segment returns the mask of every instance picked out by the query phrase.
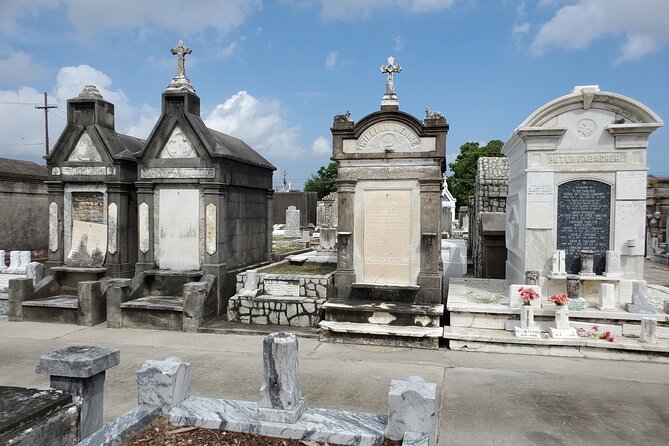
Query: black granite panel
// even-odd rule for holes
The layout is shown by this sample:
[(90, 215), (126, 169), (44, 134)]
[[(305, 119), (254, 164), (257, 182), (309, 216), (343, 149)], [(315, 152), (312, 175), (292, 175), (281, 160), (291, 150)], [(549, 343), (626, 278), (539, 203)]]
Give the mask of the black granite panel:
[(570, 274), (578, 274), (581, 268), (580, 251), (584, 249), (594, 250), (594, 272), (599, 275), (604, 271), (606, 252), (609, 248), (611, 215), (611, 186), (603, 182), (592, 180), (576, 180), (562, 184), (558, 188), (557, 230), (557, 249), (565, 250), (566, 271)]

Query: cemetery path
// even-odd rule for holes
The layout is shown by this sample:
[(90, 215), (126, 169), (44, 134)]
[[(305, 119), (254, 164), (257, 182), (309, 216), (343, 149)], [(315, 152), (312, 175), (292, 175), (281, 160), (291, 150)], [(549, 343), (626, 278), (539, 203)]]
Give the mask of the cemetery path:
[[(300, 341), (300, 369), (303, 391), (310, 406), (380, 413), (386, 413), (390, 379), (417, 375), (438, 384), (442, 396), (439, 411), (440, 444), (575, 444), (631, 444), (640, 440), (646, 444), (665, 444), (669, 435), (669, 375), (666, 364), (460, 352), (445, 350), (424, 350), (320, 343), (317, 339), (303, 337)], [(121, 364), (107, 371), (104, 418), (107, 422), (137, 405), (135, 373), (145, 360), (176, 356), (191, 363), (191, 394), (211, 397), (257, 401), (262, 380), (262, 335), (227, 335), (107, 328), (103, 325), (94, 327), (9, 321), (0, 316), (0, 385), (48, 388), (48, 376), (35, 374), (34, 368), (41, 354), (69, 345), (89, 344), (120, 348)]]
[(659, 285), (669, 287), (669, 265), (664, 265), (647, 260), (646, 259), (644, 266), (644, 279), (650, 284)]

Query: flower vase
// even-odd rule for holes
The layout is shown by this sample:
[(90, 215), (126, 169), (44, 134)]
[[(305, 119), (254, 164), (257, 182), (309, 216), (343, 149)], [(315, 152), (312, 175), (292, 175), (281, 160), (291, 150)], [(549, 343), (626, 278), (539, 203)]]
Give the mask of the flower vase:
[(529, 329), (534, 328), (534, 316), (533, 312), (534, 310), (533, 306), (529, 305), (522, 305), (520, 313), (521, 324), (521, 328), (525, 329)]
[(556, 328), (559, 330), (569, 330), (570, 327), (569, 322), (569, 307), (566, 305), (555, 305), (555, 318)]

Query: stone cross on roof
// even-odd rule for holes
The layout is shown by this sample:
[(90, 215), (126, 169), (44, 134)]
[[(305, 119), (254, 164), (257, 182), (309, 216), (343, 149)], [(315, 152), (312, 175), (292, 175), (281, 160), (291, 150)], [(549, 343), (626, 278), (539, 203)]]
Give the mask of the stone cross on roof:
[(186, 90), (194, 93), (195, 92), (185, 74), (185, 56), (192, 53), (191, 49), (185, 46), (183, 41), (179, 39), (177, 46), (171, 49), (171, 53), (178, 56), (178, 68), (176, 73), (168, 87), (168, 90)]
[(393, 55), (387, 58), (387, 65), (379, 67), (381, 72), (387, 75), (386, 90), (381, 103), (382, 107), (389, 106), (399, 108), (399, 103), (395, 91), (393, 78), (395, 73), (400, 73), (402, 69), (401, 65), (396, 64)]

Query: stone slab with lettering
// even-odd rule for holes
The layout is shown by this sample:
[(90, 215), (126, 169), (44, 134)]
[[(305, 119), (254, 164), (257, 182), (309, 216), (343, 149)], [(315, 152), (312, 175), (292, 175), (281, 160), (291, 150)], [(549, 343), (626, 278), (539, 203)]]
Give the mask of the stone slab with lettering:
[(580, 270), (580, 250), (588, 249), (594, 251), (594, 272), (600, 276), (604, 270), (606, 252), (609, 248), (611, 204), (611, 186), (600, 181), (586, 180), (575, 180), (563, 184), (558, 187), (557, 226), (557, 248), (565, 251), (565, 266), (567, 274), (578, 274)]
[(559, 329), (552, 327), (550, 327), (550, 334), (552, 338), (578, 338), (578, 335), (575, 328), (571, 327), (568, 329)]
[(299, 280), (292, 281), (288, 280), (281, 280), (269, 279), (265, 278), (264, 282), (263, 282), (265, 294), (277, 296), (299, 296)]
[(200, 221), (200, 197), (198, 189), (161, 189), (159, 193), (158, 230), (158, 248), (159, 256), (158, 263), (161, 269), (190, 270), (199, 269), (200, 265), (199, 249), (200, 245), (199, 233)]
[(516, 337), (523, 338), (531, 338), (542, 339), (540, 328), (523, 328), (516, 326), (514, 329)]

